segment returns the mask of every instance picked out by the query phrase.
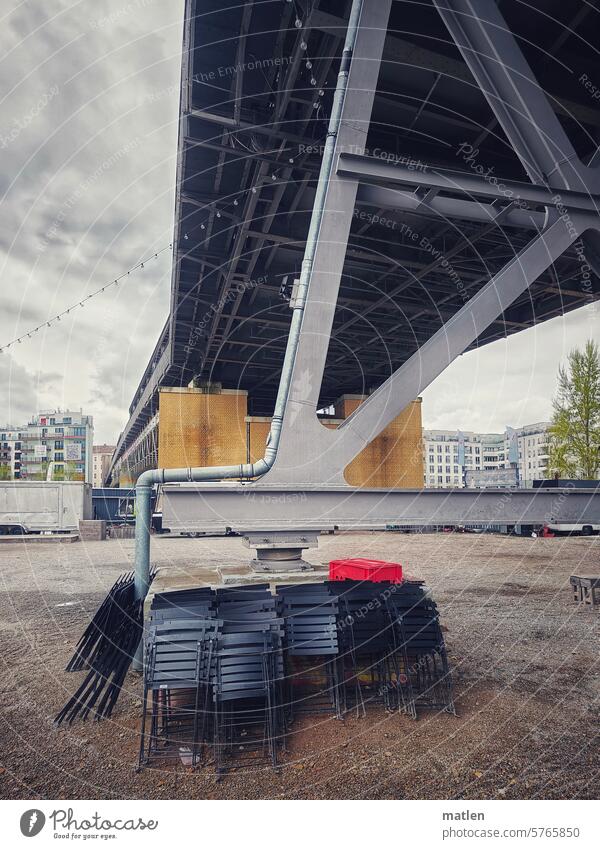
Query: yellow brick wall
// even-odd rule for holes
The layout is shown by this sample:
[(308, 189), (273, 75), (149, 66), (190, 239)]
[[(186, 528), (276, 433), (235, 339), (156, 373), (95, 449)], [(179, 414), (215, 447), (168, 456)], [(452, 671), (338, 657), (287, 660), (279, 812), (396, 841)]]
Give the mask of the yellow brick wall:
[[(423, 471), (421, 398), (409, 404), (378, 437), (364, 449), (345, 469), (345, 477), (349, 485), (382, 488), (423, 488)], [(336, 404), (335, 411), (336, 417), (346, 419), (364, 400), (364, 396), (345, 396)]]
[[(212, 395), (198, 389), (167, 389), (159, 392), (159, 432), (158, 461), (161, 468), (204, 466), (254, 462), (263, 457), (270, 424), (270, 418), (247, 416), (247, 393), (229, 390)], [(423, 488), (423, 474), (421, 400), (417, 399), (408, 406), (384, 431), (351, 462), (344, 472), (349, 485), (382, 488)], [(335, 405), (336, 422), (329, 421), (326, 426), (336, 427), (355, 410), (363, 400), (363, 396), (345, 396)]]
[(246, 462), (246, 432), (247, 392), (230, 390), (208, 394), (201, 389), (181, 388), (165, 388), (159, 392), (159, 421), (158, 464), (162, 468), (211, 466)]
[(271, 419), (263, 417), (248, 417), (248, 462), (256, 462), (264, 457), (266, 442), (270, 428)]

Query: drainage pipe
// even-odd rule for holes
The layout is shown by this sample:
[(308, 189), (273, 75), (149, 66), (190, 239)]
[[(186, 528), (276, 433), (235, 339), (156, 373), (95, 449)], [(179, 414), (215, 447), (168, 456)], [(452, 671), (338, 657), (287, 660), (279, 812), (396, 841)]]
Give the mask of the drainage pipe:
[(175, 482), (197, 482), (227, 479), (252, 479), (262, 476), (273, 466), (277, 453), (300, 335), (302, 322), (329, 182), (334, 170), (334, 155), (347, 87), (350, 66), (359, 26), (359, 22), (364, 0), (353, 0), (322, 160), (298, 287), (293, 306), (293, 313), (273, 416), (264, 458), (256, 462), (238, 465), (171, 469), (156, 469), (143, 472), (137, 479), (136, 488), (135, 559), (135, 590), (137, 598), (146, 598), (149, 582), (151, 509), (151, 494), (154, 485)]

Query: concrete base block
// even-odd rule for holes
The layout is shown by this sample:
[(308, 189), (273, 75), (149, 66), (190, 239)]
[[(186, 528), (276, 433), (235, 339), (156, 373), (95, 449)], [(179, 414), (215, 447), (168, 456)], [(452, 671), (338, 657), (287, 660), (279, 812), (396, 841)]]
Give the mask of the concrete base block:
[(80, 520), (79, 525), (79, 533), (81, 541), (100, 541), (106, 539), (106, 520)]

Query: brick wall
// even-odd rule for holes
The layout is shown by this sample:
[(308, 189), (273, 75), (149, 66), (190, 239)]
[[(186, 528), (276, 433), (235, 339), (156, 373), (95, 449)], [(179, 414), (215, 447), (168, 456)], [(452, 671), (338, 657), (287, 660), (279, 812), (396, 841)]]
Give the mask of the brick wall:
[(160, 468), (196, 467), (242, 463), (246, 462), (246, 431), (247, 395), (246, 391), (224, 390), (216, 394), (207, 394), (206, 390), (185, 388), (165, 388), (159, 392), (159, 421), (158, 462)]
[[(421, 415), (421, 399), (419, 398), (408, 405), (378, 437), (364, 449), (348, 466), (345, 471), (345, 477), (348, 483), (354, 486), (385, 488), (423, 488), (422, 420)], [(363, 401), (366, 396), (348, 395), (342, 397), (337, 403), (335, 409), (336, 416), (342, 419), (347, 418)]]
[[(200, 389), (168, 389), (160, 390), (159, 405), (159, 437), (158, 460), (161, 468), (220, 465), (258, 461), (263, 456), (270, 425), (270, 418), (247, 416), (247, 399), (245, 391), (224, 390), (214, 395)], [(423, 473), (421, 403), (420, 398), (410, 404), (385, 430), (351, 462), (344, 473), (350, 485), (383, 488), (423, 488)], [(365, 396), (343, 396), (336, 406), (336, 422), (329, 421), (326, 426), (336, 427), (359, 406)]]

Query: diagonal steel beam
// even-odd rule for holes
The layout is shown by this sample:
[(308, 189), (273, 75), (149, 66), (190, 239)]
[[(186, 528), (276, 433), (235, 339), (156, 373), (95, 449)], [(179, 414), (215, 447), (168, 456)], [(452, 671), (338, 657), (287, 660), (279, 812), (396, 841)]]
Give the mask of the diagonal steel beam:
[[(433, 0), (451, 35), (532, 182), (556, 189), (598, 193), (600, 189), (600, 169), (589, 167), (582, 163), (553, 110), (547, 96), (535, 77), (518, 44), (496, 4), (487, 0)], [(595, 230), (583, 236), (586, 258), (596, 273), (600, 275), (600, 233)]]
[[(286, 435), (296, 446), (296, 463), (286, 465), (282, 479), (307, 483), (343, 481), (343, 469), (368, 444), (457, 357), (462, 353), (575, 241), (587, 225), (587, 217), (573, 213), (568, 227), (555, 211), (546, 229), (536, 237), (480, 290), (383, 384), (336, 430), (328, 430), (320, 425), (316, 418), (316, 400), (310, 397), (310, 388), (317, 384), (317, 398), (322, 373), (301, 372), (305, 382), (303, 397), (298, 390), (286, 422)], [(310, 441), (300, 447), (305, 427), (309, 429)], [(276, 477), (264, 476), (267, 484), (278, 481)]]

